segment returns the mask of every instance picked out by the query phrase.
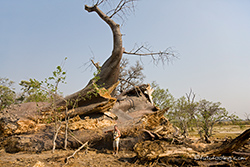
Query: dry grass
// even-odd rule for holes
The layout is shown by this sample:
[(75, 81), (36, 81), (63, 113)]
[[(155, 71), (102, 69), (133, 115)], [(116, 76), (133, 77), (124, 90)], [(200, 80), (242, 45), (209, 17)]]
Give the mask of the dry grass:
[[(213, 137), (218, 138), (222, 138), (229, 137), (234, 138), (241, 134), (242, 133), (246, 130), (250, 128), (250, 125), (231, 125), (225, 124), (219, 125), (219, 124), (215, 126), (213, 130)], [(199, 137), (199, 135), (197, 131), (196, 130), (192, 132), (190, 132), (190, 136), (193, 137)]]

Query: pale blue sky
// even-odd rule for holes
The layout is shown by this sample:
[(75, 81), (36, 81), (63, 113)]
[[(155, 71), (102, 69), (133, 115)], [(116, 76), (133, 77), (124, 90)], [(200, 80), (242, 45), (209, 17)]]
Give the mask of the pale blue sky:
[[(250, 113), (250, 71), (249, 67), (250, 61), (250, 0), (245, 0), (140, 0), (137, 4), (135, 13), (129, 16), (122, 28), (124, 47), (128, 50), (132, 49), (135, 43), (147, 43), (156, 51), (171, 47), (179, 53), (179, 58), (168, 65), (156, 67), (150, 62), (150, 58), (143, 59), (144, 65), (145, 82), (157, 81), (162, 88), (168, 88), (173, 95), (178, 98), (188, 92), (191, 87), (197, 95), (197, 100), (204, 98), (211, 101), (220, 102), (230, 113), (234, 112), (244, 119), (244, 113)], [(84, 87), (92, 76), (93, 71), (84, 71), (86, 67), (81, 67), (92, 56), (91, 49), (97, 61), (103, 62), (110, 54), (112, 49), (112, 36), (108, 26), (93, 13), (88, 13), (82, 9), (85, 3), (81, 0), (45, 0), (41, 1), (27, 0), (0, 0), (0, 77), (7, 77), (18, 83), (22, 80), (33, 78), (40, 80), (50, 76), (55, 67), (61, 63), (64, 58), (68, 57), (65, 67), (67, 71), (67, 85), (60, 86), (65, 95), (70, 94)], [(126, 56), (133, 65), (138, 58)]]

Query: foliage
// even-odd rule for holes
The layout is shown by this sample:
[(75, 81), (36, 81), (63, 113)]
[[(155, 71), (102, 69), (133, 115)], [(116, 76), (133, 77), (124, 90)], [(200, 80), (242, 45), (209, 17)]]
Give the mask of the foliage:
[(0, 110), (1, 110), (14, 103), (15, 102), (16, 94), (13, 88), (12, 89), (12, 85), (15, 83), (7, 78), (0, 78)]
[(174, 98), (172, 94), (171, 95), (168, 89), (161, 89), (158, 84), (157, 85), (154, 81), (151, 85), (153, 89), (154, 87), (154, 92), (152, 94), (153, 101), (155, 105), (161, 109), (169, 108), (169, 111), (173, 108), (175, 99)]
[(211, 102), (204, 99), (199, 102), (198, 111), (198, 116), (200, 120), (199, 123), (200, 123), (200, 127), (205, 136), (209, 136), (208, 137), (212, 135), (212, 131), (215, 124), (217, 122), (225, 120), (234, 120), (238, 117), (233, 114), (229, 115), (227, 110), (224, 108), (219, 106), (222, 104), (219, 102)]
[(177, 126), (182, 130), (183, 134), (184, 135), (188, 135), (188, 127), (190, 123), (191, 117), (189, 117), (189, 115), (187, 111), (188, 109), (188, 104), (186, 99), (183, 95), (181, 98), (177, 99), (174, 103), (173, 110), (171, 110), (168, 114), (168, 118)]
[[(48, 101), (53, 102), (50, 100), (54, 100), (59, 97), (58, 90), (59, 83), (67, 83), (65, 82), (66, 76), (66, 72), (62, 70), (64, 64), (60, 65), (62, 66), (57, 66), (55, 71), (52, 72), (53, 75), (50, 77), (44, 79), (46, 80), (42, 81), (39, 81), (35, 79), (29, 79), (29, 81), (22, 81), (18, 84), (23, 87), (20, 89), (23, 91), (23, 95), (22, 95), (24, 103), (25, 102), (37, 102), (42, 101), (40, 102)], [(66, 57), (65, 60), (67, 59)]]
[(184, 136), (188, 135), (188, 131), (193, 129), (197, 124), (197, 109), (198, 103), (194, 101), (195, 94), (193, 92), (193, 98), (191, 98), (192, 92), (191, 90), (190, 93), (185, 96), (180, 97), (180, 98), (175, 100), (173, 107), (173, 108), (168, 114), (169, 119), (177, 126), (181, 129)]
[(23, 80), (18, 84), (23, 87), (20, 89), (24, 92), (23, 93), (20, 99), (22, 99), (24, 103), (25, 102), (42, 102), (49, 101), (48, 92), (41, 88), (42, 87), (42, 83), (35, 79), (29, 79), (29, 81), (25, 81)]
[(181, 129), (184, 136), (188, 135), (188, 132), (196, 127), (200, 134), (204, 133), (203, 134), (208, 137), (212, 135), (213, 128), (216, 123), (224, 120), (228, 120), (235, 121), (238, 117), (233, 114), (229, 115), (225, 108), (221, 107), (221, 103), (217, 102), (218, 103), (211, 102), (204, 99), (197, 102), (195, 100), (195, 94), (191, 91), (185, 96), (179, 97), (181, 98), (176, 99), (170, 94), (168, 89), (161, 89), (154, 81), (151, 86), (156, 90), (152, 93), (154, 104), (160, 108), (160, 109), (169, 108), (169, 109), (166, 115), (170, 121)]

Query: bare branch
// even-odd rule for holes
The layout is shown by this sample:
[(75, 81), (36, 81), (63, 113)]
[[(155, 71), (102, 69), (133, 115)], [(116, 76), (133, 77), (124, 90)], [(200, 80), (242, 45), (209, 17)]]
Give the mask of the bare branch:
[(107, 1), (105, 0), (100, 0), (102, 1), (98, 0), (95, 4), (97, 6), (101, 5), (104, 1)]
[(72, 137), (78, 142), (83, 145), (83, 143), (78, 139), (74, 136), (73, 132), (69, 129), (68, 128), (68, 132), (71, 132), (69, 133), (71, 136)]
[(94, 62), (91, 58), (92, 65), (93, 64), (95, 66), (97, 70), (100, 70), (101, 69), (101, 65), (100, 67), (99, 62), (95, 63)]
[(66, 158), (65, 163), (68, 164), (70, 158), (74, 158), (74, 155), (78, 152), (83, 148), (87, 146), (88, 144), (88, 142), (84, 142), (86, 143), (82, 144), (82, 146), (77, 149), (72, 155)]
[(147, 56), (151, 56), (153, 63), (157, 65), (160, 62), (162, 62), (162, 64), (165, 64), (165, 62), (170, 62), (172, 58), (178, 58), (175, 53), (176, 52), (172, 51), (172, 48), (168, 48), (163, 51), (156, 52), (152, 51), (149, 47), (142, 45), (136, 48), (137, 49), (132, 49), (132, 50), (128, 52), (129, 51), (123, 51), (123, 53), (129, 55), (133, 55), (142, 57)]
[(124, 58), (121, 60), (120, 67), (120, 72), (118, 80), (120, 81), (120, 83), (117, 87), (116, 90), (120, 93), (121, 93), (126, 90), (131, 88), (131, 87), (135, 85), (141, 85), (145, 77), (142, 72), (143, 70), (143, 66), (137, 60), (135, 64), (129, 67), (128, 66), (129, 62), (128, 59)]
[(191, 88), (189, 93), (186, 93), (186, 96), (189, 103), (194, 103), (194, 100), (196, 95), (193, 91)]
[(244, 115), (245, 116), (247, 121), (250, 121), (250, 114), (245, 112)]
[[(57, 136), (61, 127), (62, 124), (61, 121), (59, 121), (60, 125), (59, 126), (56, 130), (53, 140), (53, 146), (52, 153), (54, 153), (56, 146), (56, 142)], [(55, 124), (55, 126), (56, 126), (56, 125)]]
[[(107, 12), (106, 13), (107, 17), (108, 15), (110, 19), (111, 18), (114, 16), (118, 16), (123, 22), (125, 17), (126, 20), (126, 16), (135, 11), (134, 9), (135, 7), (135, 2), (138, 0), (120, 0), (117, 5), (111, 5), (110, 3), (110, 8), (112, 9)], [(122, 14), (119, 14), (120, 13)]]
[[(113, 14), (109, 17), (111, 18), (117, 13), (122, 10), (125, 4), (126, 4), (126, 0), (125, 2), (121, 0), (117, 6), (114, 10)], [(123, 2), (123, 3), (122, 4), (122, 2)]]
[(87, 61), (80, 66), (79, 68), (85, 67), (84, 71), (83, 72), (87, 71), (90, 67), (90, 71), (92, 71), (93, 70), (92, 61), (93, 60), (95, 59), (95, 55), (92, 49), (89, 47), (91, 56), (88, 60), (89, 61)]
[[(137, 92), (137, 88), (139, 90), (141, 94), (143, 94), (139, 87), (134, 84), (131, 82), (127, 80), (120, 78), (118, 79), (125, 82), (126, 82), (131, 85), (134, 86), (136, 92), (139, 97), (141, 95)], [(125, 94), (125, 91), (124, 90), (121, 94), (122, 96), (124, 92)], [(126, 89), (125, 88), (125, 90), (126, 90)]]

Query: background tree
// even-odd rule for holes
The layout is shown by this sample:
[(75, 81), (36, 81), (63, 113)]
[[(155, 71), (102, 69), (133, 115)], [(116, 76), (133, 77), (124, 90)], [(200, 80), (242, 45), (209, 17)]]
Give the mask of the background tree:
[(0, 78), (0, 110), (1, 110), (14, 103), (16, 98), (16, 94), (14, 90), (14, 88), (12, 88), (12, 85), (15, 83), (7, 78)]
[(143, 83), (145, 77), (142, 72), (144, 68), (143, 67), (140, 63), (139, 61), (136, 61), (135, 65), (128, 67), (129, 63), (129, 60), (126, 58), (122, 58), (120, 65), (120, 72), (119, 79), (118, 79), (120, 82), (118, 86), (117, 87), (117, 93), (121, 93), (126, 90), (131, 88), (136, 85), (138, 86), (139, 85)]
[(174, 103), (173, 109), (170, 112), (169, 111), (167, 115), (171, 122), (175, 124), (177, 126), (182, 130), (182, 133), (185, 137), (188, 136), (189, 116), (187, 111), (187, 101), (185, 97), (185, 96), (180, 97), (182, 98), (177, 99)]
[(173, 96), (169, 91), (168, 89), (161, 89), (157, 83), (155, 82), (154, 81), (151, 85), (154, 90), (152, 94), (153, 101), (155, 105), (161, 109), (169, 108), (168, 112), (169, 111), (171, 111), (173, 109), (174, 103), (175, 100)]
[(246, 113), (245, 111), (244, 115), (246, 119), (246, 121), (250, 121), (250, 113)]
[(186, 111), (189, 117), (189, 126), (190, 130), (194, 131), (193, 130), (193, 128), (198, 126), (197, 121), (198, 121), (197, 119), (198, 109), (197, 111), (199, 103), (195, 101), (195, 97), (196, 97), (195, 93), (194, 93), (191, 88), (189, 93), (186, 93), (186, 100), (187, 102)]
[(208, 101), (204, 99), (199, 102), (198, 111), (199, 116), (200, 120), (200, 125), (201, 129), (204, 133), (205, 138), (206, 137), (210, 137), (212, 134), (213, 128), (216, 122), (218, 122), (224, 120), (234, 120), (238, 117), (233, 114), (229, 115), (227, 110), (224, 108), (219, 106), (222, 104), (220, 102), (216, 102), (216, 103)]
[(193, 130), (193, 128), (197, 126), (197, 109), (198, 103), (194, 101), (195, 99), (195, 94), (194, 94), (191, 89), (190, 92), (184, 96), (181, 97), (174, 102), (173, 108), (167, 115), (170, 120), (177, 126), (182, 130), (182, 133), (185, 137), (189, 135), (189, 130)]
[(29, 81), (24, 81), (24, 80), (19, 83), (19, 84), (22, 88), (21, 87), (22, 93), (22, 94), (20, 98), (19, 99), (23, 102), (49, 102), (49, 92), (44, 89), (42, 89), (42, 82), (39, 81), (35, 79), (29, 79)]
[(55, 71), (52, 72), (53, 75), (47, 78), (46, 77), (44, 81), (39, 81), (35, 79), (30, 79), (27, 81), (23, 80), (18, 84), (22, 87), (21, 90), (23, 91), (20, 99), (22, 99), (24, 103), (25, 102), (50, 102), (55, 103), (56, 98), (57, 99), (63, 99), (62, 94), (58, 89), (60, 83), (67, 83), (65, 82), (66, 76), (66, 72), (64, 71), (63, 70), (66, 59), (67, 61), (67, 56), (64, 60), (65, 61), (60, 64), (62, 65), (57, 66)]

